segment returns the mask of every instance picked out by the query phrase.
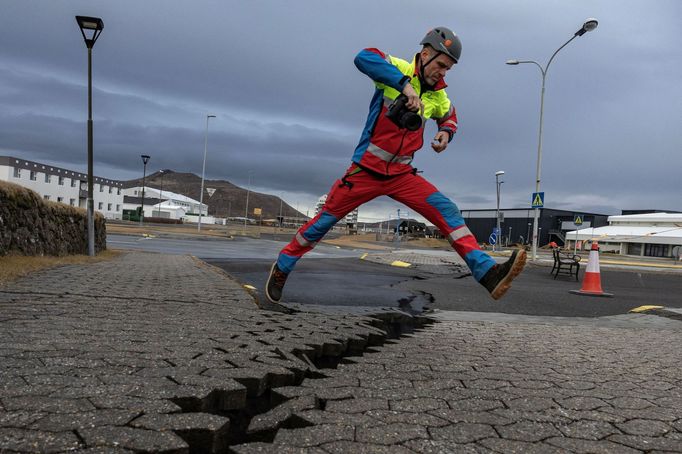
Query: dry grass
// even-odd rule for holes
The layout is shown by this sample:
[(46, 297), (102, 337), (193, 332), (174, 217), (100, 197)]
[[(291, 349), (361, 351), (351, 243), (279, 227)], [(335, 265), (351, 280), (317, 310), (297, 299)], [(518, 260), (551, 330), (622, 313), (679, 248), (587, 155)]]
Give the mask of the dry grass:
[(119, 251), (106, 250), (91, 258), (86, 255), (75, 255), (58, 257), (56, 256), (33, 256), (11, 255), (0, 257), (0, 287), (4, 286), (13, 281), (37, 271), (58, 266), (74, 264), (80, 264), (93, 263), (116, 258), (122, 253)]

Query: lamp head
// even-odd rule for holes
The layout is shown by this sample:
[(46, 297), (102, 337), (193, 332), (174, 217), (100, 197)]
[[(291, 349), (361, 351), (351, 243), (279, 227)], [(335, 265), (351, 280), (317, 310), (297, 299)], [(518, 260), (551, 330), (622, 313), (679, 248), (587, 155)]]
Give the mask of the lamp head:
[[(82, 33), (86, 46), (90, 49), (93, 47), (95, 42), (101, 33), (103, 29), (103, 22), (101, 18), (85, 16), (76, 16), (76, 20)], [(86, 30), (89, 33), (86, 36)]]
[(597, 28), (598, 24), (598, 23), (597, 19), (593, 18), (588, 18), (584, 23), (580, 30), (579, 30), (574, 34), (577, 36), (581, 36), (588, 32), (593, 30)]
[(150, 158), (150, 156), (148, 155), (141, 155), (142, 161), (143, 159), (143, 163), (145, 166), (148, 162)]
[(207, 115), (207, 119), (210, 118), (216, 118), (216, 115)]
[(519, 63), (519, 61), (517, 60), (511, 59), (513, 60), (507, 60), (506, 63), (508, 65), (518, 65)]
[(497, 171), (495, 174), (495, 176), (500, 176), (505, 174), (505, 172), (503, 171)]

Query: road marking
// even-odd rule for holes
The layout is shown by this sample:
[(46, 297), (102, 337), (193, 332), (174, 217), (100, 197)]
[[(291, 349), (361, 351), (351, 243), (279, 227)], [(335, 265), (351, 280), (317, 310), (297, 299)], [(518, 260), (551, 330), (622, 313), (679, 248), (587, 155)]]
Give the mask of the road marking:
[(364, 253), (360, 258), (360, 259), (364, 260), (368, 255), (368, 253)]
[(649, 305), (643, 305), (645, 306), (640, 306), (632, 309), (628, 312), (633, 313), (637, 313), (644, 312), (649, 310), (658, 309), (663, 309), (663, 306)]
[(248, 284), (244, 284), (246, 285), (243, 285), (243, 287), (249, 290), (256, 290), (256, 287), (253, 286)]
[(391, 262), (391, 266), (399, 267), (403, 267), (406, 268), (411, 266), (411, 264), (403, 261), (398, 260)]

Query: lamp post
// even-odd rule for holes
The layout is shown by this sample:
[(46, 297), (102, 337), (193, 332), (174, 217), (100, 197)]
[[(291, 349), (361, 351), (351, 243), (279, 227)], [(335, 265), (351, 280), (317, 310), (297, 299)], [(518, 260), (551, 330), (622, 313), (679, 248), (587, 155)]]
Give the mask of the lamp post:
[(87, 223), (88, 245), (88, 256), (95, 256), (94, 208), (93, 191), (93, 134), (92, 111), (92, 48), (103, 29), (103, 22), (101, 18), (82, 16), (76, 16), (76, 20), (83, 36), (88, 52), (88, 118), (87, 122), (88, 142), (88, 152), (87, 159), (88, 163), (87, 200)]
[(157, 215), (158, 213), (158, 217), (161, 217), (161, 208), (162, 200), (163, 182), (163, 178), (165, 175), (165, 170), (161, 170), (159, 171), (161, 179), (160, 185), (159, 200), (159, 204)]
[[(496, 228), (497, 236), (501, 237), (501, 231), (500, 212), (499, 208), (500, 204), (500, 192), (501, 186), (503, 182), (499, 178), (506, 172), (502, 171), (498, 171), (495, 173), (496, 181), (496, 193), (497, 197), (496, 220)], [(494, 250), (500, 250), (499, 244), (501, 243), (501, 239), (502, 238), (497, 238), (496, 244), (492, 246)]]
[[(198, 231), (202, 230), (201, 229), (202, 210), (203, 200), (204, 181), (207, 150), (207, 140), (209, 119), (217, 116), (208, 114), (206, 117), (205, 143), (204, 156), (203, 154), (202, 176), (200, 192), (199, 218), (198, 223)], [(208, 208), (207, 210), (207, 216), (208, 214)]]
[(144, 224), (143, 223), (144, 213), (144, 207), (145, 189), (146, 167), (147, 164), (151, 156), (147, 155), (141, 155), (141, 156), (143, 163), (143, 174), (142, 197), (141, 211), (140, 218), (140, 225)]
[[(595, 18), (588, 18), (577, 32), (566, 42), (554, 52), (544, 68), (538, 62), (530, 60), (507, 60), (506, 65), (516, 65), (524, 63), (529, 63), (534, 64), (540, 69), (542, 76), (542, 83), (540, 105), (540, 117), (539, 122), (538, 147), (536, 169), (536, 177), (535, 192), (540, 192), (541, 170), (542, 144), (543, 118), (545, 83), (547, 73), (549, 66), (557, 53), (574, 39), (584, 34), (597, 28), (598, 22)], [(538, 228), (539, 208), (534, 209), (533, 233), (532, 240), (532, 258), (534, 261), (537, 257), (538, 235)]]
[(246, 229), (247, 226), (248, 214), (249, 195), (250, 191), (251, 177), (253, 172), (249, 170), (248, 175), (248, 181), (246, 197), (245, 217), (244, 222), (244, 228)]

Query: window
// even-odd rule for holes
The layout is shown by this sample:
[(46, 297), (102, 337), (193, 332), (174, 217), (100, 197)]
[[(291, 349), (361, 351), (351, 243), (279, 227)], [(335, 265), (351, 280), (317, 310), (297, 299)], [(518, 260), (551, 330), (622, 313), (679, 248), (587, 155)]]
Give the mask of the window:
[(59, 176), (58, 185), (63, 186), (64, 184), (64, 178), (63, 176)]
[(73, 198), (71, 198), (70, 201), (70, 205), (72, 206), (76, 206), (76, 200)]
[(118, 203), (116, 206), (116, 212), (119, 212), (120, 210), (120, 206)]
[(113, 190), (113, 187), (110, 186), (109, 189), (109, 194), (112, 194)]
[(51, 183), (51, 175), (46, 173), (45, 176), (45, 183)]
[(121, 195), (121, 189), (119, 188), (117, 188), (117, 195)]
[(30, 180), (35, 181), (37, 180), (37, 172), (35, 171), (30, 171)]
[(57, 201), (60, 202), (64, 203), (63, 202), (64, 198), (60, 196), (58, 198), (57, 196)]
[(48, 195), (44, 195), (44, 200), (50, 200), (50, 196)]
[(111, 211), (112, 207), (112, 205), (110, 202), (107, 206), (107, 211)]
[(100, 184), (99, 192), (104, 192), (104, 185)]
[(77, 185), (78, 180), (77, 180), (74, 178), (72, 178), (71, 181), (71, 187), (76, 187)]
[(103, 209), (103, 202), (99, 202), (98, 205), (98, 209), (101, 210)]
[(14, 167), (14, 172), (13, 176), (16, 178), (20, 178), (21, 176), (21, 169)]

